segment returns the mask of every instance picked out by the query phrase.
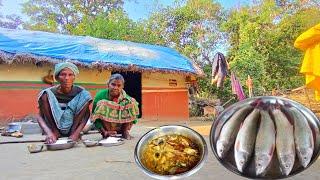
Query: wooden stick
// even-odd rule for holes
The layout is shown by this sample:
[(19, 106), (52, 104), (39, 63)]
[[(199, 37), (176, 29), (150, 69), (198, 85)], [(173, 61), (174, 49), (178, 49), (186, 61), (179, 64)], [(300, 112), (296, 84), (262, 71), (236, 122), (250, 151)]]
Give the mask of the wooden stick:
[(222, 107), (226, 106), (228, 103), (235, 99), (234, 95), (233, 97), (223, 104)]
[(304, 92), (307, 98), (309, 104), (309, 108), (312, 109), (311, 103), (310, 100), (307, 89), (305, 88), (304, 87)]
[(306, 87), (305, 85), (291, 90), (292, 92), (299, 91), (307, 88)]
[(0, 142), (0, 144), (7, 144), (22, 143), (28, 143), (41, 142), (45, 142), (45, 140), (22, 140), (18, 141), (6, 141)]

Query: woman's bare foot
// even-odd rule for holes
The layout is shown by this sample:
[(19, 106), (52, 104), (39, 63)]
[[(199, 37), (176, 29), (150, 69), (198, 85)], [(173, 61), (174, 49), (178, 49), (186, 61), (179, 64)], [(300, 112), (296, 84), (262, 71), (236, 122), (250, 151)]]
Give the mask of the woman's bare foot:
[(103, 131), (105, 132), (101, 133), (104, 139), (105, 138), (106, 138), (110, 136), (114, 136), (118, 133), (115, 131)]
[(133, 139), (134, 137), (129, 134), (129, 131), (126, 131), (122, 133), (122, 138), (129, 140)]

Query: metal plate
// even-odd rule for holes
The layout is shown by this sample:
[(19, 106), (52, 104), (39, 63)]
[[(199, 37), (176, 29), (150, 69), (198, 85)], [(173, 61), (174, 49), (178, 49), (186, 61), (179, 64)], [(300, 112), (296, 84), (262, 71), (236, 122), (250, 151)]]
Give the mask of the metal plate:
[[(175, 179), (188, 177), (198, 171), (203, 165), (207, 157), (207, 145), (203, 137), (198, 133), (192, 129), (188, 127), (177, 125), (165, 125), (151, 130), (142, 136), (136, 145), (134, 154), (135, 160), (136, 163), (141, 170), (146, 174), (153, 178), (160, 179)], [(192, 141), (197, 144), (200, 149), (200, 155), (201, 157), (197, 165), (188, 171), (180, 174), (172, 175), (163, 175), (157, 174), (151, 171), (146, 167), (142, 164), (141, 159), (142, 152), (149, 141), (155, 138), (166, 135), (170, 135), (171, 134), (176, 134), (184, 136), (188, 138)]]
[(67, 142), (62, 144), (58, 143), (50, 144), (45, 144), (47, 148), (47, 150), (55, 151), (56, 150), (60, 150), (69, 149), (73, 147), (75, 147), (73, 146), (77, 143), (75, 141), (69, 140), (71, 141), (67, 141)]
[(99, 142), (95, 140), (84, 140), (83, 143), (86, 147), (93, 147), (99, 145)]
[[(320, 122), (315, 114), (310, 110), (304, 106), (292, 100), (280, 97), (270, 96), (261, 96), (243, 100), (232, 105), (224, 110), (215, 120), (212, 125), (210, 132), (210, 144), (214, 155), (223, 166), (232, 172), (244, 177), (256, 179), (275, 179), (286, 178), (297, 174), (303, 171), (312, 165), (316, 161), (320, 154)], [(296, 156), (294, 167), (291, 172), (288, 176), (282, 175), (280, 171), (279, 164), (276, 157), (276, 152), (274, 154), (271, 166), (268, 172), (265, 176), (261, 177), (257, 177), (253, 172), (252, 167), (253, 162), (249, 162), (249, 164), (246, 171), (242, 173), (237, 169), (236, 164), (234, 158), (234, 148), (231, 148), (227, 155), (224, 159), (220, 159), (217, 153), (216, 148), (216, 143), (218, 139), (220, 131), (224, 123), (230, 118), (233, 113), (241, 107), (246, 104), (250, 104), (259, 98), (264, 102), (268, 102), (274, 105), (277, 101), (281, 104), (288, 103), (302, 112), (307, 119), (311, 128), (313, 132), (314, 140), (314, 152), (309, 165), (305, 168), (299, 165), (299, 161)]]
[(115, 138), (117, 137), (109, 137), (105, 139), (99, 141), (99, 145), (107, 147), (114, 146), (116, 146), (124, 144), (125, 142), (123, 138), (117, 138), (117, 139), (116, 142), (109, 142), (105, 141), (109, 138), (109, 139), (111, 138)]

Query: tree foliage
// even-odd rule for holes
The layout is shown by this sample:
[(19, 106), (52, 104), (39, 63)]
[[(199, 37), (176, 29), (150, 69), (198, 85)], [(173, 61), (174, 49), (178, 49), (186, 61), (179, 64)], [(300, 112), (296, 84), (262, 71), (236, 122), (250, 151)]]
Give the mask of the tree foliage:
[(68, 1), (62, 0), (30, 0), (23, 4), (23, 11), (30, 17), (30, 21), (25, 24), (25, 28), (30, 29), (90, 36), (109, 39), (122, 40), (161, 45), (173, 48), (188, 57), (197, 61), (206, 73), (206, 77), (199, 80), (200, 90), (201, 95), (217, 97), (226, 100), (231, 97), (231, 88), (229, 79), (227, 79), (223, 90), (217, 89), (210, 84), (211, 72), (210, 65), (213, 55), (221, 48), (228, 47), (227, 59), (231, 66), (231, 70), (238, 76), (244, 85), (248, 74), (254, 79), (254, 90), (256, 95), (269, 91), (275, 88), (283, 90), (297, 87), (303, 85), (303, 78), (299, 73), (303, 53), (293, 47), (294, 41), (300, 34), (320, 21), (320, 3), (316, 0), (256, 0), (251, 4), (224, 11), (218, 2), (210, 0), (177, 0), (173, 7), (156, 7), (148, 19), (135, 22), (129, 18), (123, 8), (124, 0), (72, 0)]
[(123, 40), (139, 42), (144, 42), (145, 37), (143, 35), (143, 28), (140, 24), (133, 21), (121, 10), (113, 10), (106, 15), (100, 14), (93, 18), (88, 16), (84, 17), (82, 21), (78, 25), (74, 27), (67, 27), (71, 34), (82, 35), (88, 35), (94, 37), (108, 39)]
[(283, 90), (301, 86), (303, 82), (303, 77), (299, 74), (300, 62), (303, 54), (293, 47), (294, 41), (302, 32), (314, 25), (320, 21), (320, 10), (310, 1), (286, 1), (284, 0), (276, 2), (271, 0), (261, 0), (256, 4), (232, 10), (229, 15), (227, 20), (223, 25), (223, 30), (228, 33), (229, 38), (230, 48), (228, 56), (232, 70), (238, 74), (243, 83), (248, 75), (254, 78), (256, 92), (259, 94), (263, 91), (268, 91), (274, 88)]
[(224, 16), (220, 4), (210, 0), (188, 0), (179, 2), (173, 7), (168, 7), (160, 9), (152, 14), (146, 22), (145, 32), (149, 38), (149, 42), (174, 48), (183, 54), (195, 60), (202, 64), (204, 60), (210, 61), (210, 56), (214, 55), (213, 52), (223, 40), (223, 34), (219, 30), (220, 23)]
[[(0, 13), (0, 27), (5, 28), (13, 29), (17, 29), (22, 23), (22, 18), (20, 16), (13, 14), (8, 15), (4, 16), (4, 15)], [(2, 2), (2, 1), (0, 0), (0, 8), (1, 10)]]
[(23, 4), (23, 13), (27, 14), (30, 18), (30, 22), (27, 22), (25, 26), (29, 29), (33, 29), (46, 31), (68, 33), (70, 28), (74, 28), (80, 23), (81, 23), (83, 18), (93, 18), (101, 14), (107, 15), (113, 10), (123, 9), (123, 0), (68, 0), (70, 1), (62, 0), (29, 0)]

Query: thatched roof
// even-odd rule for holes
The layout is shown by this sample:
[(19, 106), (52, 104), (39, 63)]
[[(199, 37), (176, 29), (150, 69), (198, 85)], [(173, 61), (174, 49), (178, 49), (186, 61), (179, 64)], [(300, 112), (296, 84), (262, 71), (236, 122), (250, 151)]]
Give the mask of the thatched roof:
[(124, 41), (108, 40), (95, 38), (84, 36), (74, 36), (45, 32), (21, 30), (13, 30), (0, 28), (0, 63), (18, 63), (31, 62), (35, 64), (48, 63), (53, 64), (67, 60), (83, 67), (94, 68), (101, 70), (107, 69), (121, 71), (138, 71), (142, 72), (147, 71), (153, 72), (180, 73), (188, 75), (192, 75), (203, 76), (203, 71), (191, 60), (180, 54), (175, 50), (167, 47)]

